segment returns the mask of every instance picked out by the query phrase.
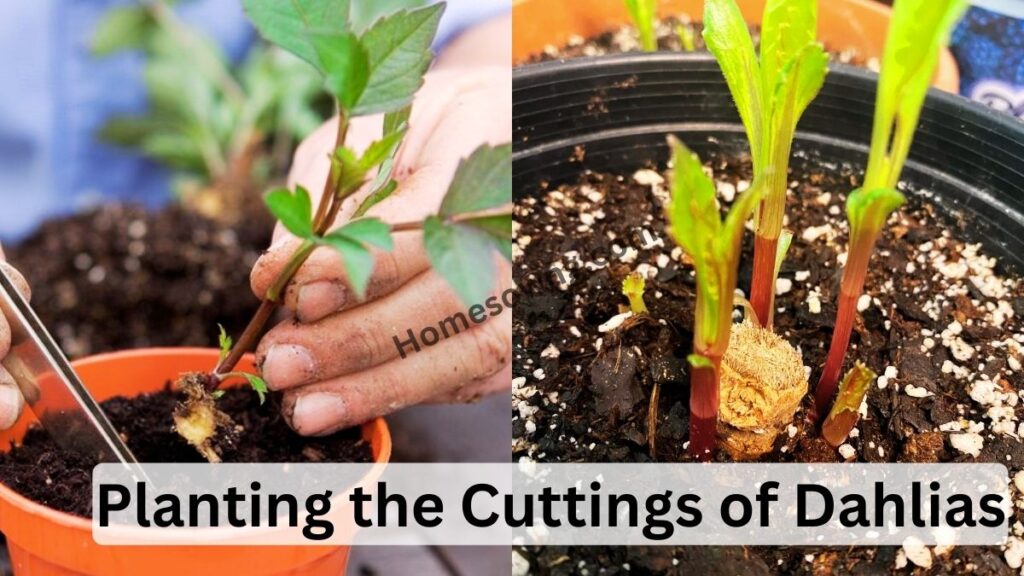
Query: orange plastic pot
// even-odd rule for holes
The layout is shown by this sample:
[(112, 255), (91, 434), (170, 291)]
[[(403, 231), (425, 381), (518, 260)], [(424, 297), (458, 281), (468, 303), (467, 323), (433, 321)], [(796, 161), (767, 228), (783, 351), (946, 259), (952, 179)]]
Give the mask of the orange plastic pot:
[[(591, 37), (631, 21), (623, 0), (513, 0), (513, 61), (519, 62), (541, 52), (549, 45), (564, 46), (573, 36)], [(863, 58), (881, 58), (891, 15), (889, 7), (872, 0), (820, 0), (819, 4), (819, 39), (832, 50), (856, 49)], [(959, 71), (952, 53), (944, 49), (933, 83), (935, 87), (954, 93), (959, 92)], [(703, 0), (659, 0), (658, 12), (661, 18), (685, 13), (698, 20), (703, 13)], [(748, 23), (760, 24), (765, 0), (736, 0)]]
[[(57, 511), (34, 502), (0, 484), (0, 529), (6, 536), (15, 576), (60, 576), (83, 575), (96, 576), (143, 575), (152, 576), (247, 575), (338, 576), (344, 574), (350, 547), (312, 546), (100, 546), (93, 540), (90, 520)], [(100, 401), (119, 395), (128, 396), (157, 391), (181, 373), (208, 369), (217, 362), (217, 350), (175, 348), (142, 350), (101, 355), (75, 362), (74, 366), (96, 399)], [(363, 436), (371, 443), (375, 463), (387, 463), (391, 454), (391, 440), (388, 428), (381, 418), (363, 425)], [(0, 447), (6, 451), (11, 444), (20, 442), (35, 418), (27, 411), (13, 428), (0, 434)], [(252, 371), (252, 357), (247, 357), (239, 366), (241, 370)]]

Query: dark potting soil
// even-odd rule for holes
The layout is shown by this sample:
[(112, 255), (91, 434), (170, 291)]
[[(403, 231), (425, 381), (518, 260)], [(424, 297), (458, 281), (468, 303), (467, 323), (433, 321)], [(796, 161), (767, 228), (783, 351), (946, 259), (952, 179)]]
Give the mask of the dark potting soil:
[[(551, 462), (606, 462), (687, 461), (689, 385), (684, 359), (692, 345), (694, 270), (664, 232), (663, 205), (668, 196), (662, 174), (643, 169), (632, 175), (584, 174), (578, 183), (542, 191), (516, 202), (514, 272), (520, 291), (514, 322), (514, 458)], [(1024, 446), (1019, 439), (1024, 402), (1019, 402), (1024, 372), (1024, 282), (998, 266), (978, 245), (968, 243), (970, 222), (941, 206), (926, 190), (912, 190), (907, 205), (890, 221), (874, 253), (846, 364), (861, 360), (882, 376), (869, 392), (864, 416), (840, 451), (831, 448), (803, 426), (805, 404), (764, 461), (953, 462), (994, 462), (1006, 464), (1014, 477), (1024, 466)], [(801, 351), (813, 386), (825, 356), (834, 323), (839, 277), (847, 241), (844, 202), (863, 176), (855, 167), (826, 165), (799, 151), (792, 161), (786, 225), (796, 235), (777, 284), (776, 330)], [(671, 548), (549, 547), (519, 550), (536, 574), (883, 574), (907, 566), (907, 556), (900, 548)], [(1014, 573), (999, 548), (957, 547), (935, 555), (929, 573), (1003, 574)], [(598, 330), (628, 304), (620, 292), (622, 279), (633, 270), (646, 274), (649, 317), (628, 319), (616, 329)], [(720, 154), (710, 159), (724, 206), (750, 183), (749, 160)], [(752, 235), (747, 232), (738, 287), (750, 287)], [(656, 389), (655, 452), (649, 449), (648, 415)], [(1018, 507), (1010, 523), (1024, 519)], [(1017, 523), (1014, 538), (1022, 536), (1024, 527)]]
[[(561, 46), (548, 45), (543, 52), (532, 56), (522, 63), (526, 64), (554, 60), (640, 51), (641, 47), (638, 30), (631, 23), (590, 38), (573, 37), (567, 45)], [(655, 31), (659, 50), (679, 52), (684, 50), (678, 31), (680, 26), (689, 31), (694, 41), (694, 49), (700, 51), (708, 50), (702, 36), (703, 26), (702, 22), (693, 22), (690, 18), (683, 16), (664, 19), (656, 24)], [(879, 63), (874, 59), (863, 59), (856, 50), (825, 46), (833, 61), (860, 66), (864, 66), (877, 71)], [(758, 25), (750, 27), (755, 46), (759, 45), (760, 34)]]
[(50, 220), (17, 246), (7, 247), (10, 260), (25, 275), (33, 290), (33, 306), (69, 356), (76, 358), (109, 351), (162, 346), (217, 346), (218, 323), (234, 335), (241, 332), (259, 304), (249, 287), (249, 271), (269, 244), (273, 225), (270, 219), (251, 218), (246, 225), (230, 228), (174, 205), (152, 213), (134, 205), (106, 205), (72, 216)]
[[(294, 433), (280, 415), (280, 408), (270, 399), (260, 406), (257, 395), (247, 388), (228, 389), (217, 404), (242, 430), (235, 450), (222, 455), (225, 462), (267, 463), (286, 462), (372, 462), (371, 446), (362, 439), (360, 428), (353, 428), (320, 438), (307, 438)], [(86, 517), (92, 516), (91, 488), (93, 461), (76, 453), (58, 448), (43, 429), (34, 429), (27, 434), (22, 444), (0, 454), (0, 482), (29, 498), (55, 509)], [(104, 401), (102, 405), (111, 422), (141, 462), (166, 463), (202, 463), (204, 459), (174, 431), (171, 415), (179, 396), (169, 389), (129, 399), (120, 397)]]

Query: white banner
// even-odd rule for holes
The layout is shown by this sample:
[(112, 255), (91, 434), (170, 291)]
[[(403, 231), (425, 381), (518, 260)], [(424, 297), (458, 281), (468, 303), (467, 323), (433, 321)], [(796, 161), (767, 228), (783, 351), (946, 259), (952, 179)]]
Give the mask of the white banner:
[(1006, 539), (1011, 506), (1006, 467), (992, 464), (547, 464), (530, 462), (518, 464), (165, 464), (145, 465), (142, 476), (114, 463), (96, 466), (93, 483), (93, 534), (97, 543), (125, 545), (292, 545), (299, 544), (420, 545), (426, 543), (448, 545), (899, 545), (912, 535), (927, 544), (995, 545)]

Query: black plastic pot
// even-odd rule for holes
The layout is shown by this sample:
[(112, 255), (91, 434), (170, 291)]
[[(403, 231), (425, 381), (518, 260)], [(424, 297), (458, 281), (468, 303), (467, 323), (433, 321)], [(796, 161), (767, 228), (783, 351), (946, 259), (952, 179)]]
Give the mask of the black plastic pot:
[[(575, 180), (584, 169), (625, 174), (645, 165), (663, 165), (667, 157), (665, 134), (674, 133), (701, 155), (716, 147), (739, 152), (746, 148), (745, 134), (717, 64), (709, 55), (660, 53), (619, 55), (519, 67), (514, 74), (514, 197), (536, 193), (543, 181), (554, 185)], [(962, 213), (971, 221), (972, 238), (1007, 265), (1024, 272), (1024, 123), (957, 96), (933, 90), (928, 97), (903, 178), (915, 187), (935, 193), (932, 201)], [(802, 117), (794, 147), (827, 162), (864, 166), (870, 140), (877, 76), (867, 71), (846, 66), (834, 66), (819, 96)], [(584, 146), (585, 154), (576, 154), (577, 146)]]

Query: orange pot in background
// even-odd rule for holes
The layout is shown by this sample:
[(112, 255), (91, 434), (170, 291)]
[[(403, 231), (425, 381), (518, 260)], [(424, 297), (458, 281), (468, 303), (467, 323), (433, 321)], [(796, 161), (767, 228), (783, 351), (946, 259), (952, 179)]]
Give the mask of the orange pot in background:
[[(513, 0), (513, 60), (518, 62), (543, 51), (547, 45), (564, 46), (574, 36), (591, 37), (627, 23), (631, 22), (623, 0)], [(866, 59), (881, 58), (891, 13), (891, 8), (872, 0), (819, 0), (819, 39), (832, 50), (856, 49), (860, 56)], [(959, 92), (959, 71), (952, 53), (944, 49), (933, 83), (935, 87), (954, 93)], [(659, 0), (659, 16), (666, 17), (685, 13), (698, 21), (703, 13), (703, 0)], [(766, 0), (736, 0), (748, 23), (759, 24)]]
[[(100, 546), (93, 540), (90, 520), (51, 509), (28, 499), (0, 484), (0, 529), (6, 536), (15, 576), (101, 576), (138, 575), (155, 576), (246, 575), (338, 576), (345, 573), (350, 548), (325, 546), (158, 546)], [(217, 363), (218, 350), (173, 348), (142, 350), (101, 355), (74, 362), (74, 367), (96, 399), (102, 401), (115, 396), (132, 396), (159, 390), (181, 373), (208, 369)], [(381, 418), (363, 425), (363, 437), (371, 442), (375, 463), (387, 463), (391, 454), (391, 440), (388, 428)], [(0, 433), (0, 449), (7, 450), (12, 442), (20, 442), (34, 418), (27, 410), (13, 429)], [(249, 355), (239, 365), (239, 370), (253, 371), (252, 359)]]

